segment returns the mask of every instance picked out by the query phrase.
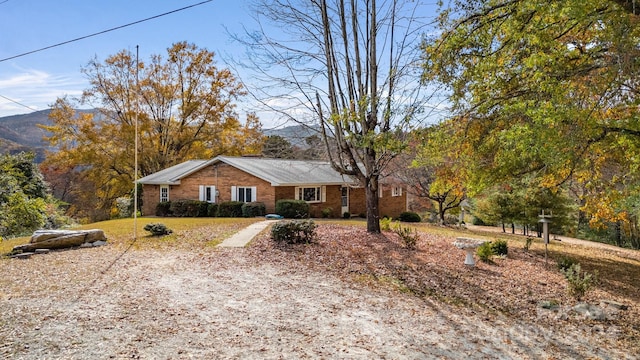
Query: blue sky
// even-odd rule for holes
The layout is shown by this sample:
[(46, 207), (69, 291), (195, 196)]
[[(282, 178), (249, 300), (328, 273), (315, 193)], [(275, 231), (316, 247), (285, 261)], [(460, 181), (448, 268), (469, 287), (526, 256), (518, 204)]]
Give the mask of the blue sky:
[[(0, 117), (46, 109), (59, 97), (67, 95), (71, 97), (80, 95), (89, 85), (80, 70), (95, 56), (101, 61), (125, 48), (133, 52), (138, 44), (140, 60), (147, 60), (153, 54), (165, 54), (168, 47), (175, 42), (186, 41), (215, 52), (219, 65), (227, 66), (225, 59), (231, 58), (242, 59), (246, 51), (230, 39), (227, 30), (232, 33), (243, 33), (243, 26), (254, 30), (256, 26), (251, 16), (249, 5), (252, 0), (215, 0), (187, 9), (147, 21), (57, 47), (8, 60), (2, 61), (7, 58), (152, 17), (202, 2), (201, 0), (0, 0)], [(270, 128), (281, 124), (258, 112), (264, 128)], [(243, 119), (245, 112), (254, 110), (249, 101), (238, 104), (238, 111)], [(250, 76), (238, 74), (246, 81)], [(427, 1), (428, 7), (433, 5), (432, 1)]]
[[(241, 56), (244, 50), (233, 44), (224, 28), (234, 32), (242, 31), (242, 24), (251, 23), (247, 0), (215, 0), (201, 5), (124, 28), (39, 52), (0, 62), (0, 116), (27, 113), (48, 108), (57, 97), (78, 95), (88, 85), (80, 70), (94, 56), (101, 60), (125, 48), (135, 52), (135, 46), (139, 46), (140, 59), (148, 59), (151, 54), (165, 54), (168, 47), (177, 41), (187, 41), (215, 52), (219, 64), (225, 64), (224, 59), (230, 56)], [(0, 0), (0, 59), (6, 58), (120, 26), (198, 3), (203, 0), (160, 1), (153, 0)], [(29, 107), (20, 106), (2, 97), (9, 98)]]

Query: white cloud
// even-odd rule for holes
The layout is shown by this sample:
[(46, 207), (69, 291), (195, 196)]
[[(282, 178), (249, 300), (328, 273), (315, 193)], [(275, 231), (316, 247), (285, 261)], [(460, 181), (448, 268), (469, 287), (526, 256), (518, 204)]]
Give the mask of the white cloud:
[(43, 110), (48, 108), (58, 98), (66, 95), (71, 96), (77, 96), (81, 94), (83, 89), (87, 86), (86, 81), (77, 75), (53, 75), (43, 71), (32, 69), (17, 69), (11, 73), (0, 73), (0, 117), (5, 116), (28, 113), (34, 110)]

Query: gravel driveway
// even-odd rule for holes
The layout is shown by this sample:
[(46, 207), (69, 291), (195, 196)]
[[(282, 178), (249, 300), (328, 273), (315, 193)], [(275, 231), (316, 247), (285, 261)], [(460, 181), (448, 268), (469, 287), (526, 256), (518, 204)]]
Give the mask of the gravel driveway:
[(0, 336), (0, 354), (6, 358), (27, 359), (117, 359), (131, 358), (152, 359), (281, 359), (322, 358), (326, 359), (547, 358), (549, 354), (561, 354), (563, 358), (579, 357), (620, 358), (621, 354), (604, 349), (591, 349), (588, 342), (579, 332), (568, 332), (558, 336), (535, 326), (484, 318), (480, 315), (462, 314), (457, 307), (430, 301), (389, 289), (377, 289), (358, 282), (347, 282), (326, 274), (315, 273), (301, 266), (292, 268), (276, 263), (260, 263), (244, 249), (236, 249), (195, 252), (182, 251), (172, 252), (152, 250), (119, 252), (112, 246), (99, 248), (57, 252), (22, 260), (1, 260), (0, 305), (2, 312)]

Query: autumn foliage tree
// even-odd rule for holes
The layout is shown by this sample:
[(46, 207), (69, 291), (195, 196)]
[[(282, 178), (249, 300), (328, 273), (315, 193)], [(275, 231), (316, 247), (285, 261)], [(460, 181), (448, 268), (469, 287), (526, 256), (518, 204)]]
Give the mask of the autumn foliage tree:
[(408, 149), (397, 157), (390, 165), (388, 171), (389, 176), (405, 184), (409, 193), (414, 196), (432, 202), (436, 211), (438, 223), (444, 226), (447, 212), (457, 208), (466, 197), (464, 168), (454, 150), (453, 141), (436, 124), (430, 127), (413, 131), (408, 138)]
[(529, 174), (537, 177), (541, 186), (551, 190), (572, 181), (584, 185), (583, 204), (596, 221), (625, 221), (630, 210), (624, 200), (640, 189), (640, 144), (640, 124), (637, 111), (640, 98), (637, 76), (640, 66), (640, 33), (639, 18), (627, 1), (571, 0), (567, 1), (483, 0), (458, 0), (442, 12), (440, 19), (441, 35), (425, 43), (424, 80), (441, 82), (449, 88), (451, 105), (455, 113), (450, 122), (458, 137), (464, 138), (474, 160), (468, 163), (473, 173), (474, 186), (479, 188)]
[[(134, 148), (137, 123), (139, 144), (139, 177), (148, 175), (186, 160), (198, 158), (205, 159), (221, 154), (236, 155), (259, 152), (262, 143), (261, 126), (255, 115), (249, 114), (244, 122), (239, 119), (234, 103), (243, 93), (241, 86), (229, 70), (217, 67), (212, 52), (184, 42), (171, 45), (165, 56), (153, 55), (148, 62), (139, 61), (131, 51), (122, 51), (109, 57), (103, 63), (93, 58), (83, 70), (91, 84), (80, 99), (72, 100), (65, 98), (58, 99), (52, 107), (50, 118), (54, 124), (43, 127), (50, 132), (49, 142), (59, 150), (48, 155), (44, 165), (54, 168), (68, 168), (81, 173), (85, 183), (92, 184), (92, 191), (84, 193), (83, 206), (87, 209), (100, 209), (100, 213), (88, 215), (95, 220), (107, 217), (115, 199), (131, 193), (134, 180)], [(79, 113), (75, 109), (79, 106), (90, 106), (100, 111)]]

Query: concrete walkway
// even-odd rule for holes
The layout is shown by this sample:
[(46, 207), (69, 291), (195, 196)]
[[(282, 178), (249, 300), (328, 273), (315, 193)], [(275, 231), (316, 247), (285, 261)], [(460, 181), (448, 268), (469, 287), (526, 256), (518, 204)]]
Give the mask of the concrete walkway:
[(216, 247), (225, 247), (230, 248), (243, 247), (247, 245), (254, 237), (266, 228), (273, 223), (277, 222), (277, 220), (266, 220), (252, 224), (245, 228), (241, 230), (232, 236), (226, 239)]

